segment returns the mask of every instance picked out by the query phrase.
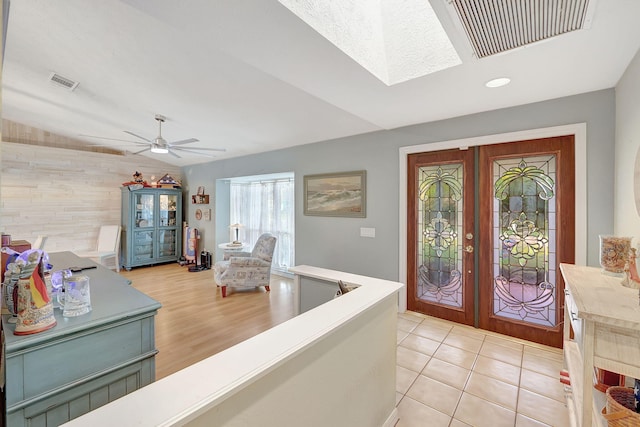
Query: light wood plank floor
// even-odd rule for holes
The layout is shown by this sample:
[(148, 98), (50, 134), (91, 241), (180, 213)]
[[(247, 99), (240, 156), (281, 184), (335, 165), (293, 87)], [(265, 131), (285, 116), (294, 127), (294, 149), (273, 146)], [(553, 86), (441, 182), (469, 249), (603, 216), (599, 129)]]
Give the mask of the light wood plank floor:
[(262, 332), (293, 317), (293, 303), (292, 280), (275, 275), (271, 278), (270, 292), (266, 292), (264, 288), (241, 290), (228, 288), (227, 297), (223, 299), (220, 290), (214, 283), (212, 270), (192, 273), (175, 262), (158, 266), (135, 268), (130, 271), (121, 270), (120, 274), (132, 281), (134, 287), (160, 302), (164, 306), (159, 310), (156, 320), (156, 346), (160, 352), (156, 358), (156, 379), (160, 379)]

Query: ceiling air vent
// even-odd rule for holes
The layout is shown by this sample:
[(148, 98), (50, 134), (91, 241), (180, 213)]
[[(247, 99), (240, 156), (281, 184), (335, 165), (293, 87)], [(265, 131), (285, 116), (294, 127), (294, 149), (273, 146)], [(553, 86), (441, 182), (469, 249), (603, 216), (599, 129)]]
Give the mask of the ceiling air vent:
[(456, 12), (478, 58), (485, 57), (520, 47), (559, 35), (587, 27), (595, 0), (451, 0), (452, 5)]
[(64, 77), (54, 72), (50, 74), (49, 80), (54, 83), (63, 87), (71, 91), (75, 90), (79, 83), (72, 80)]

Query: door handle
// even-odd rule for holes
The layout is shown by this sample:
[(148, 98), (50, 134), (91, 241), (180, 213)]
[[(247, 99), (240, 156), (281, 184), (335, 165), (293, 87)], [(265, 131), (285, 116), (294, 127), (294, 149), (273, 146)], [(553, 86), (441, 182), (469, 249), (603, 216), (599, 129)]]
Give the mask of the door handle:
[(469, 245), (464, 248), (465, 252), (469, 253), (473, 253), (474, 249), (475, 248), (471, 245)]
[(468, 240), (472, 240), (473, 238), (473, 234), (471, 233), (467, 233), (465, 236), (466, 239)]

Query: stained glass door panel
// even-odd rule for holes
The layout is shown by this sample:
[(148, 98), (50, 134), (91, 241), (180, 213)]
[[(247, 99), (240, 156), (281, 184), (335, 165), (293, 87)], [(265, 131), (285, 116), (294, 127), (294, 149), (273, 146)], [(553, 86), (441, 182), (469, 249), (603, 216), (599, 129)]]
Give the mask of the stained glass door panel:
[(479, 152), (480, 191), (483, 201), (480, 205), (480, 229), (487, 233), (480, 237), (479, 284), (479, 306), (488, 308), (481, 309), (479, 315), (480, 327), (537, 342), (558, 347), (562, 344), (562, 312), (564, 284), (558, 270), (559, 262), (574, 262), (574, 159), (573, 136), (552, 138), (482, 147)]
[(473, 252), (467, 248), (473, 247), (473, 168), (473, 151), (452, 150), (447, 152), (425, 153), (409, 156), (409, 218), (408, 303), (409, 309), (467, 324), (473, 324)]
[(556, 235), (556, 154), (542, 156), (501, 159), (493, 161), (493, 175), (494, 182), (493, 207), (494, 227), (493, 225), (494, 275), (493, 315), (555, 328), (557, 324), (555, 304), (557, 298), (555, 257)]
[(462, 227), (462, 189), (463, 163), (454, 163), (447, 165), (427, 166), (418, 168), (418, 235), (418, 260), (418, 284), (415, 297), (428, 301), (458, 308), (462, 307), (463, 300), (461, 275), (462, 267), (462, 248), (460, 239), (464, 234)]

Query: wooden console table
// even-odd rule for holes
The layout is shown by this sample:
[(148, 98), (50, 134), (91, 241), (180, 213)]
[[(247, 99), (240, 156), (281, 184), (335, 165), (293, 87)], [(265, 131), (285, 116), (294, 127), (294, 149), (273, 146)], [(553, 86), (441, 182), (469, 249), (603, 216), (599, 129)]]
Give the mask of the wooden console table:
[(92, 309), (90, 313), (72, 318), (64, 318), (60, 309), (54, 309), (57, 325), (48, 331), (26, 336), (14, 336), (15, 324), (8, 323), (9, 315), (2, 315), (4, 384), (2, 393), (3, 421), (5, 426), (57, 426), (155, 381), (155, 358), (156, 354), (154, 324), (155, 316), (161, 304), (132, 287), (127, 279), (86, 258), (81, 258), (70, 252), (49, 253), (53, 271), (76, 266), (97, 265), (97, 268), (83, 271), (90, 279)]
[[(583, 427), (599, 426), (606, 427), (607, 421), (599, 414), (605, 403), (602, 393), (594, 389), (594, 367), (640, 379), (640, 310), (639, 291), (621, 286), (621, 278), (603, 274), (599, 268), (578, 266), (569, 264), (559, 265), (566, 283), (565, 295), (564, 350), (565, 364), (569, 372), (572, 392), (567, 395), (567, 404), (572, 425)], [(570, 326), (575, 338), (570, 339)]]

